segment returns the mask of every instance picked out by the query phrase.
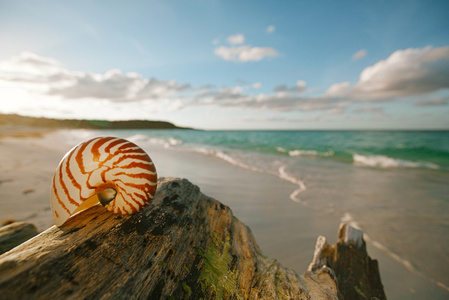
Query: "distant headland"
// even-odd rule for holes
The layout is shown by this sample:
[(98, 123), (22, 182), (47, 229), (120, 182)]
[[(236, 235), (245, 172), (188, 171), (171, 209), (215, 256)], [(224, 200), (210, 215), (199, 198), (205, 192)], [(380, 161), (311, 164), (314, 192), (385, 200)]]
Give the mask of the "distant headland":
[(104, 120), (69, 119), (62, 119), (42, 118), (23, 116), (15, 114), (0, 114), (0, 125), (11, 125), (24, 126), (48, 128), (68, 128), (75, 129), (73, 128), (86, 129), (193, 129), (191, 128), (177, 126), (169, 122), (163, 121), (137, 120), (110, 121)]

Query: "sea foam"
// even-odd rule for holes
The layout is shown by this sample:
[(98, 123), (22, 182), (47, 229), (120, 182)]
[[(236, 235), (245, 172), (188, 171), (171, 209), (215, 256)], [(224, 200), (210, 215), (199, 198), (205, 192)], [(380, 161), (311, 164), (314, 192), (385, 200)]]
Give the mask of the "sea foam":
[(414, 162), (405, 160), (397, 159), (381, 155), (362, 155), (355, 153), (353, 156), (353, 161), (355, 165), (359, 165), (372, 167), (387, 168), (420, 168), (439, 169), (439, 166), (435, 164), (426, 162)]
[(257, 172), (263, 172), (262, 170), (258, 168), (241, 162), (237, 160), (231, 156), (226, 154), (223, 152), (219, 151), (215, 151), (214, 154), (217, 158), (219, 158), (235, 166), (236, 166), (249, 170)]
[(286, 166), (281, 166), (278, 171), (279, 171), (279, 177), (284, 180), (288, 181), (298, 186), (299, 187), (290, 194), (290, 199), (295, 202), (305, 205), (307, 205), (307, 203), (299, 198), (298, 195), (303, 192), (307, 189), (305, 183), (300, 180), (292, 176), (285, 171)]
[(263, 169), (243, 162), (229, 154), (227, 154), (222, 151), (214, 150), (201, 147), (190, 149), (196, 152), (205, 155), (213, 156), (222, 160), (232, 165), (248, 170), (275, 176), (283, 180), (290, 182), (298, 187), (290, 195), (290, 199), (295, 202), (303, 205), (307, 205), (307, 203), (299, 198), (298, 195), (306, 190), (307, 188), (303, 181), (293, 176), (286, 171), (286, 166), (283, 165), (275, 172), (272, 170)]
[(334, 155), (334, 151), (330, 150), (332, 151), (321, 152), (314, 150), (301, 150), (297, 149), (299, 150), (293, 150), (288, 152), (289, 156), (293, 156), (291, 157), (298, 156), (313, 156), (311, 157), (320, 156), (325, 157), (332, 156)]

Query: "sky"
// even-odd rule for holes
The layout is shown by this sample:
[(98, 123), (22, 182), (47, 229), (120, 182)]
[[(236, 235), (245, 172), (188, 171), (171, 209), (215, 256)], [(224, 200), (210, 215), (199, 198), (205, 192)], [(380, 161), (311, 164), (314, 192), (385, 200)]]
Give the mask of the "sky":
[(449, 129), (449, 1), (367, 1), (295, 1), (291, 0), (271, 1), (198, 0), (184, 1), (68, 1), (36, 0), (24, 1), (0, 0), (0, 112), (52, 118), (124, 120), (135, 119), (170, 121), (176, 125), (207, 129)]

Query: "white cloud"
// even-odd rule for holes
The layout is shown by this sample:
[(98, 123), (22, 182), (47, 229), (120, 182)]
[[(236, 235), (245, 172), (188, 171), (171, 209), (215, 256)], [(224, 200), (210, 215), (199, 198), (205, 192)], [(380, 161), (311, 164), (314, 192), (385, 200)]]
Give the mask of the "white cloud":
[(360, 75), (359, 81), (353, 88), (351, 92), (351, 96), (357, 98), (386, 99), (387, 98), (415, 95), (432, 92), (444, 88), (449, 88), (449, 47), (433, 48), (429, 46), (421, 49), (415, 49), (397, 50), (386, 59), (364, 69)]
[(152, 78), (143, 78), (140, 74), (134, 73), (128, 73), (124, 74), (119, 70), (115, 69), (107, 71), (105, 74), (97, 74), (81, 73), (73, 77), (70, 85), (50, 89), (48, 94), (55, 95), (59, 95), (65, 98), (75, 99), (84, 98), (90, 98), (105, 99), (113, 101), (137, 101), (147, 99), (155, 100), (173, 96), (177, 93), (190, 88), (189, 87), (180, 85), (175, 81), (162, 81)]
[(85, 98), (98, 99), (105, 99), (111, 101), (138, 101), (146, 99), (155, 100), (174, 96), (183, 91), (191, 89), (189, 85), (181, 85), (174, 81), (162, 81), (152, 78), (143, 78), (140, 74), (134, 73), (123, 73), (117, 69), (113, 69), (108, 71), (103, 74), (99, 73), (92, 73), (68, 70), (63, 68), (60, 63), (53, 59), (42, 57), (32, 53), (25, 52), (18, 56), (6, 61), (0, 62), (0, 80), (10, 83), (33, 92), (38, 92), (44, 94), (58, 96), (67, 99), (81, 99)]
[(235, 45), (242, 44), (245, 40), (244, 36), (241, 34), (235, 34), (237, 35), (229, 36), (227, 39), (227, 40), (230, 44)]
[(227, 61), (242, 62), (255, 61), (259, 61), (267, 57), (272, 56), (277, 56), (278, 52), (274, 48), (266, 47), (253, 47), (249, 45), (242, 45), (245, 41), (245, 37), (241, 34), (237, 34), (228, 37), (227, 40), (231, 45), (230, 47), (224, 46), (217, 47), (214, 51), (215, 55), (216, 55)]
[(271, 25), (267, 27), (266, 32), (269, 33), (273, 33), (275, 30), (275, 26)]
[[(216, 104), (246, 108), (285, 111), (297, 110), (302, 111), (325, 111), (330, 114), (342, 113), (348, 106), (369, 101), (393, 101), (406, 97), (435, 92), (440, 90), (449, 88), (449, 47), (434, 48), (428, 47), (420, 49), (408, 49), (395, 51), (386, 59), (366, 68), (361, 72), (359, 81), (353, 86), (348, 82), (344, 82), (333, 84), (322, 94), (318, 96), (307, 96), (307, 87), (305, 82), (300, 80), (293, 86), (280, 85), (274, 88), (273, 93), (269, 94), (260, 94), (255, 96), (240, 94), (226, 95), (220, 94), (219, 103), (212, 92), (208, 94), (209, 104)], [(448, 103), (447, 98), (435, 98), (416, 101), (416, 106), (444, 105)], [(369, 112), (379, 114), (384, 112), (379, 108), (355, 110), (356, 113)]]
[(296, 88), (301, 91), (305, 90), (306, 88), (306, 82), (302, 80), (298, 80), (296, 84)]
[(367, 55), (367, 51), (363, 49), (353, 54), (352, 59), (353, 60), (358, 60), (366, 56)]
[(60, 63), (53, 59), (44, 57), (28, 52), (22, 52), (21, 54), (5, 61), (0, 62), (0, 79), (19, 82), (40, 82), (48, 80), (48, 78), (53, 77), (61, 73), (61, 68)]
[(342, 97), (346, 95), (349, 90), (350, 86), (350, 83), (348, 82), (341, 82), (343, 83), (338, 83), (334, 84), (330, 87), (326, 91), (323, 95), (325, 97)]
[[(276, 86), (271, 93), (258, 93), (257, 89), (263, 87), (259, 81), (251, 85), (248, 81), (233, 87), (218, 87), (207, 85), (197, 88), (174, 81), (166, 81), (155, 78), (146, 78), (137, 73), (123, 73), (116, 68), (103, 73), (93, 73), (69, 70), (65, 68), (56, 60), (29, 53), (25, 53), (0, 63), (0, 94), (5, 99), (13, 99), (18, 106), (9, 106), (11, 111), (26, 111), (26, 107), (54, 107), (78, 116), (92, 114), (92, 112), (83, 112), (90, 103), (95, 103), (96, 107), (107, 107), (107, 116), (122, 116), (125, 112), (136, 111), (130, 118), (142, 115), (146, 112), (179, 110), (185, 107), (210, 106), (283, 112), (294, 111), (322, 111), (328, 114), (341, 114), (351, 106), (369, 101), (390, 101), (423, 94), (421, 100), (411, 99), (416, 106), (448, 105), (447, 94), (442, 93), (429, 99), (426, 94), (449, 88), (449, 47), (434, 48), (428, 47), (420, 49), (397, 50), (386, 59), (364, 69), (360, 75), (360, 79), (355, 85), (345, 82), (333, 84), (325, 92), (320, 95), (309, 89), (305, 81), (299, 80), (291, 86), (285, 85)], [(243, 45), (238, 47), (220, 47), (216, 49), (216, 54), (226, 60), (240, 62), (261, 60), (270, 55), (277, 55), (277, 51), (271, 48), (260, 48)], [(356, 113), (382, 113), (380, 108), (352, 110)], [(4, 112), (7, 106), (2, 103), (1, 108)]]
[[(348, 106), (367, 101), (392, 101), (406, 97), (429, 93), (449, 88), (449, 47), (434, 48), (428, 47), (420, 49), (413, 49), (399, 50), (393, 53), (386, 59), (366, 68), (361, 72), (359, 81), (353, 86), (348, 82), (337, 83), (330, 86), (322, 95), (312, 97), (304, 94), (307, 90), (306, 82), (300, 80), (293, 86), (280, 85), (275, 87), (272, 94), (261, 94), (254, 96), (241, 94), (225, 95), (221, 93), (216, 99), (213, 92), (208, 93), (209, 104), (216, 104), (246, 108), (263, 109), (282, 111), (295, 110), (304, 111), (323, 110), (332, 114), (341, 113)], [(416, 102), (416, 106), (433, 105), (445, 105), (448, 101), (444, 99), (421, 100)], [(228, 60), (237, 60), (237, 53), (228, 53)], [(378, 107), (369, 111), (373, 113), (382, 113)]]
[(262, 93), (257, 95), (244, 94), (242, 89), (238, 87), (231, 88), (225, 87), (218, 90), (213, 89), (200, 95), (195, 98), (195, 105), (212, 105), (250, 109), (265, 110), (270, 110), (283, 112), (296, 110), (301, 111), (306, 111), (327, 110), (332, 113), (336, 113), (342, 111), (347, 105), (347, 103), (338, 99), (334, 99), (319, 97), (307, 97), (300, 93), (306, 89), (306, 83), (300, 79), (293, 87), (280, 86), (275, 89), (275, 93), (269, 94)]
[(246, 46), (232, 47), (228, 47), (222, 46), (215, 49), (214, 53), (218, 56), (227, 61), (245, 62), (252, 61), (259, 61), (269, 56), (277, 56), (278, 52), (274, 48), (258, 47), (252, 47), (244, 45)]
[(8, 66), (8, 62), (11, 66), (29, 67), (33, 67), (31, 66), (42, 68), (60, 66), (60, 63), (56, 60), (51, 58), (40, 56), (36, 54), (29, 52), (22, 52), (20, 55), (13, 57), (8, 61), (2, 62), (2, 67), (4, 64)]

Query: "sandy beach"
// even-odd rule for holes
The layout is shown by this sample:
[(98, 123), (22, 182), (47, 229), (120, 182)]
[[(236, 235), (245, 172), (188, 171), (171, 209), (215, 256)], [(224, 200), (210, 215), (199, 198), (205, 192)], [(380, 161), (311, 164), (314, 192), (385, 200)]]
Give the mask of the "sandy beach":
[[(298, 186), (277, 177), (244, 169), (213, 157), (192, 152), (166, 149), (161, 145), (155, 144), (144, 148), (155, 163), (159, 177), (182, 177), (199, 186), (202, 192), (220, 201), (231, 208), (237, 218), (250, 227), (263, 253), (267, 256), (274, 258), (299, 273), (303, 273), (312, 259), (316, 240), (319, 235), (325, 236), (331, 244), (335, 243), (341, 218), (333, 214), (296, 203), (290, 200), (290, 195)], [(78, 143), (92, 136), (94, 132), (86, 130), (73, 131), (61, 130), (46, 133), (41, 136), (32, 135), (6, 136), (0, 137), (0, 221), (12, 219), (34, 223), (42, 231), (53, 225), (49, 201), (51, 182), (54, 170), (65, 153)], [(426, 295), (432, 294), (433, 299), (443, 299), (448, 295), (446, 291), (420, 274), (411, 272), (386, 252), (378, 249), (368, 242), (368, 254), (379, 261), (382, 280), (388, 299), (422, 299)]]

